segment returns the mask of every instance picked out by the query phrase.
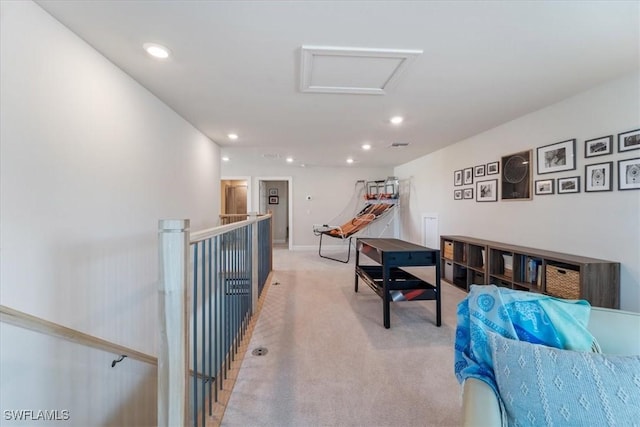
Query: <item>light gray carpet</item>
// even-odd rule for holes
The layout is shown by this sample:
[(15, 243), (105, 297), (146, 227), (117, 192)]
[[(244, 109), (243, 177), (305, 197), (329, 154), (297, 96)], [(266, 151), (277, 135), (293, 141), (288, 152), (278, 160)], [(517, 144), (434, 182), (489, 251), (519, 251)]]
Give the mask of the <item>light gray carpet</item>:
[[(277, 249), (274, 254), (274, 281), (281, 283), (270, 287), (222, 422), (223, 426), (454, 426), (460, 425), (461, 389), (453, 374), (453, 340), (456, 321), (455, 312), (457, 303), (467, 294), (452, 286), (442, 282), (443, 302), (442, 327), (435, 327), (435, 301), (400, 302), (391, 304), (391, 330), (382, 326), (382, 301), (367, 285), (360, 282), (360, 292), (354, 293), (354, 263), (343, 264), (320, 258), (313, 252)], [(253, 356), (250, 351), (260, 346), (269, 348), (266, 356)], [(414, 274), (429, 277), (431, 269), (411, 269)]]

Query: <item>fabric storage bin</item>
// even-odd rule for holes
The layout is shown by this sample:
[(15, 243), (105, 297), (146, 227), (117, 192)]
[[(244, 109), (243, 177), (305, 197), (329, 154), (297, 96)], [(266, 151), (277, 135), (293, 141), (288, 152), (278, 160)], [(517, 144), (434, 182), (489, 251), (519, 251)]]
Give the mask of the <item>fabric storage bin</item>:
[(444, 272), (444, 279), (449, 282), (453, 283), (453, 263), (449, 261), (445, 261)]
[(567, 299), (580, 299), (580, 275), (579, 271), (561, 266), (551, 265), (546, 265), (546, 293), (556, 297)]

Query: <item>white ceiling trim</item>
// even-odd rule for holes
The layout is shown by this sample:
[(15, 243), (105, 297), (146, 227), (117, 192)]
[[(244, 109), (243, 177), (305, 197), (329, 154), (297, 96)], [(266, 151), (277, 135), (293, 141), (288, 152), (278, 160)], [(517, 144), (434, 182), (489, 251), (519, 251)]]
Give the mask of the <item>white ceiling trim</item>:
[[(396, 85), (400, 76), (423, 51), (419, 50), (356, 48), (313, 46), (303, 46), (301, 47), (300, 88), (301, 92), (322, 93), (365, 94), (384, 95)], [(335, 57), (352, 58), (355, 62), (362, 58), (379, 60), (381, 64), (386, 62), (386, 68), (391, 70), (390, 74), (380, 79), (378, 85), (348, 86), (313, 84), (312, 79), (314, 75), (314, 64), (323, 57)], [(389, 63), (393, 64), (390, 68)]]

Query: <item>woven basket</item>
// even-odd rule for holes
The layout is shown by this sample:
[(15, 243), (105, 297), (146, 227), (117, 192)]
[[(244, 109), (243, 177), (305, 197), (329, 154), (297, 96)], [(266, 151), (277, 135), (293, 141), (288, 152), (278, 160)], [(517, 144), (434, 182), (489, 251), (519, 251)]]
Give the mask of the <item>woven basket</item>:
[(452, 259), (454, 258), (453, 253), (453, 242), (445, 241), (444, 244), (444, 257), (448, 259)]
[(568, 299), (580, 299), (580, 290), (579, 279), (580, 275), (579, 271), (572, 270), (551, 265), (546, 265), (546, 293), (553, 296)]

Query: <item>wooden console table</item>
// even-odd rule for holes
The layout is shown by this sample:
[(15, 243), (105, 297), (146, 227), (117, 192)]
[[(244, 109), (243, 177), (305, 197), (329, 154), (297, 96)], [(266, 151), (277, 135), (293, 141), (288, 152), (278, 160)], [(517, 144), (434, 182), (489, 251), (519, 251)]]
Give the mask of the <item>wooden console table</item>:
[[(385, 238), (358, 238), (356, 242), (355, 292), (358, 292), (358, 277), (383, 299), (383, 320), (385, 328), (390, 328), (390, 302), (417, 300), (436, 300), (436, 325), (441, 326), (440, 250), (428, 248), (397, 239)], [(431, 284), (419, 278), (400, 268), (400, 267), (431, 266), (435, 267), (435, 283)], [(376, 262), (379, 265), (360, 265), (360, 253)]]

